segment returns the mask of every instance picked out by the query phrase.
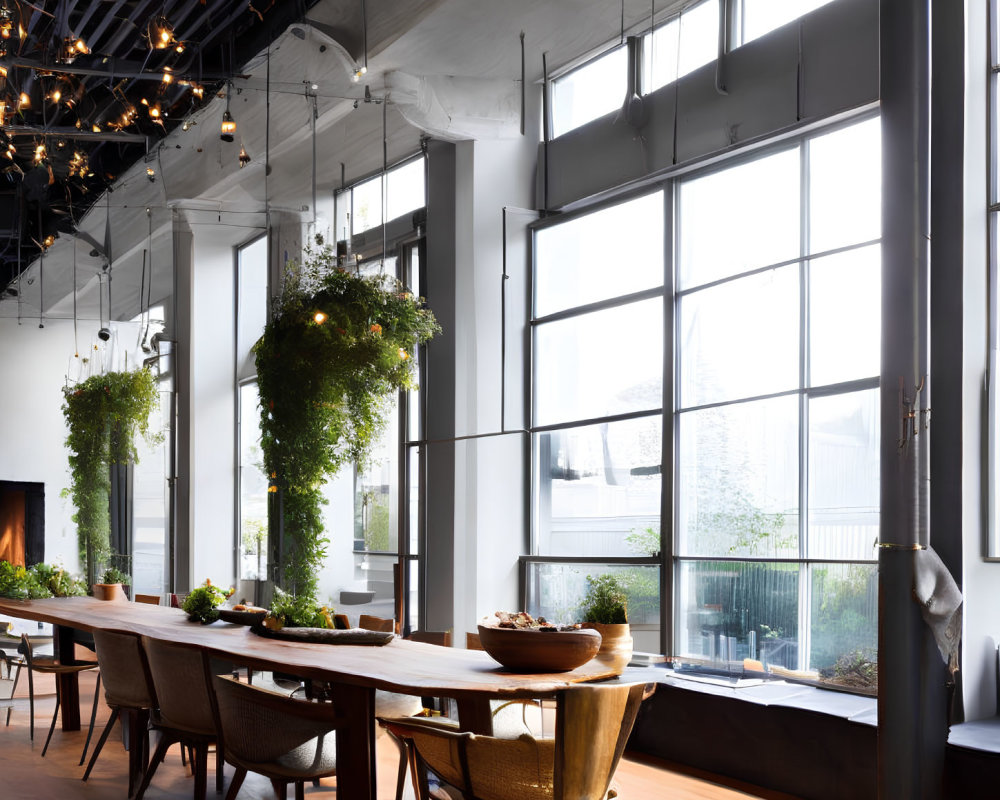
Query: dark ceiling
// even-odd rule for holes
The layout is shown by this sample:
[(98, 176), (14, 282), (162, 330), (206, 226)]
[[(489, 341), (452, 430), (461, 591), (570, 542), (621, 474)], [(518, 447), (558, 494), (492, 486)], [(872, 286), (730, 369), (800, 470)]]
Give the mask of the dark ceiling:
[(214, 94), (226, 91), (229, 79), (292, 23), (302, 18), (318, 0), (59, 0), (54, 2), (0, 1), (0, 99), (3, 103), (0, 143), (0, 292), (56, 237), (75, 233), (77, 221), (125, 169), (155, 149), (155, 145)]

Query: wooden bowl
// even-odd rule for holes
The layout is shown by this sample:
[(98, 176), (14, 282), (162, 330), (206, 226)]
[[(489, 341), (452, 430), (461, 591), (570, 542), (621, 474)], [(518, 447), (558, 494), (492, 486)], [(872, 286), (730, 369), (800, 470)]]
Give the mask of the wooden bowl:
[(545, 631), (530, 629), (516, 629), (479, 625), (478, 629), (483, 649), (494, 659), (511, 671), (535, 673), (564, 672), (580, 666), (596, 655), (601, 645), (601, 634), (594, 630), (582, 629), (563, 631)]

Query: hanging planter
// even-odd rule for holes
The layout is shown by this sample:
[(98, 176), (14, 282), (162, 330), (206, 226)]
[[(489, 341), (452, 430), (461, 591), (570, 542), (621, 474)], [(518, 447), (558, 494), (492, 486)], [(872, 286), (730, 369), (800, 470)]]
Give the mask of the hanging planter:
[(148, 369), (131, 372), (115, 372), (94, 376), (76, 385), (64, 388), (63, 412), (69, 429), (66, 444), (70, 451), (71, 486), (69, 491), (77, 510), (74, 519), (77, 525), (81, 564), (85, 565), (88, 583), (92, 584), (111, 559), (110, 528), (110, 467), (115, 464), (137, 463), (136, 436), (142, 436), (151, 446), (162, 440), (162, 434), (150, 432), (148, 419), (159, 402), (156, 380)]
[(417, 387), (413, 356), (418, 345), (431, 339), (440, 329), (432, 313), (398, 281), (382, 276), (363, 276), (338, 268), (333, 250), (317, 236), (317, 250), (307, 249), (302, 263), (289, 265), (282, 290), (255, 351), (261, 406), (261, 437), (264, 465), (271, 482), (269, 489), (284, 527), (281, 583), (291, 594), (315, 599), (317, 578), (328, 541), (323, 535), (321, 487), (327, 478), (349, 463), (365, 464), (386, 423), (390, 400), (396, 392)]

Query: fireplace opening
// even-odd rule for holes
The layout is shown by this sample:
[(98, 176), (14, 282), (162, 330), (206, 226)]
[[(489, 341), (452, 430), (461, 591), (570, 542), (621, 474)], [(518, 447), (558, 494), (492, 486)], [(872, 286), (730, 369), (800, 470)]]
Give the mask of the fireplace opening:
[(0, 480), (0, 559), (16, 564), (27, 566), (44, 561), (44, 483), (5, 481)]

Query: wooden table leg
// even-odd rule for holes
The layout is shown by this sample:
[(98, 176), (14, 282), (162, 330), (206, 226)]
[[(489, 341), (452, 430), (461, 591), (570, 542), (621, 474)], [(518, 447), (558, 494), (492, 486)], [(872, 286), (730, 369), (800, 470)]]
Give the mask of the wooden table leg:
[[(80, 731), (80, 703), (78, 673), (56, 675), (62, 713), (62, 731)], [(73, 628), (53, 624), (53, 648), (54, 656), (63, 664), (75, 664), (74, 651), (74, 641)]]
[(337, 776), (337, 795), (354, 800), (376, 800), (376, 774), (374, 732), (374, 696), (376, 691), (372, 688), (333, 683), (330, 685), (334, 711), (341, 723), (336, 732)]
[(492, 735), (492, 716), (489, 698), (485, 697), (465, 697), (457, 699), (459, 722), (459, 729), (479, 735)]

